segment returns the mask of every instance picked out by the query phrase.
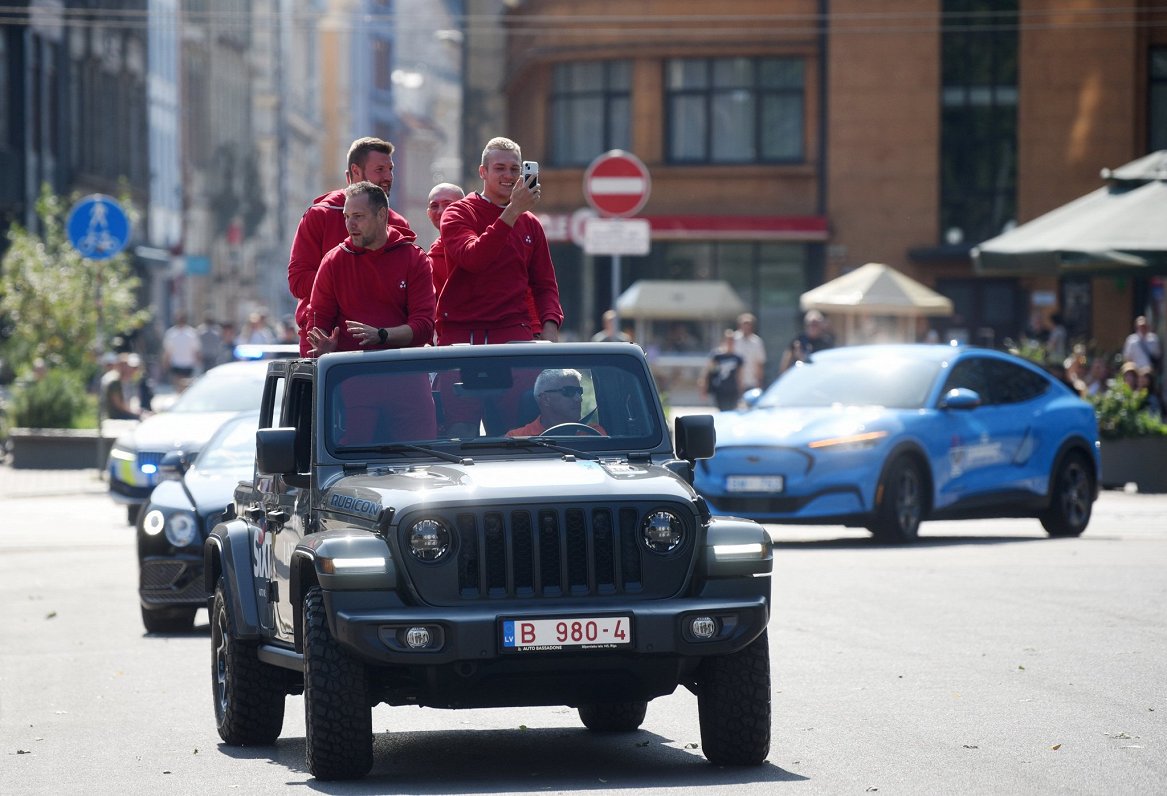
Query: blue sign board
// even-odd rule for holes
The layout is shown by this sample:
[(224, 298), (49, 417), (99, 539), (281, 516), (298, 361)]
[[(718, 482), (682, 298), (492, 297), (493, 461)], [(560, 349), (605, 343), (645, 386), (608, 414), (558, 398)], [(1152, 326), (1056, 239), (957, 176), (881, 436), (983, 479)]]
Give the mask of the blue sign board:
[(83, 257), (95, 260), (104, 260), (113, 257), (124, 249), (129, 239), (130, 233), (129, 219), (120, 204), (114, 198), (100, 194), (92, 194), (81, 199), (71, 208), (66, 227), (69, 241)]

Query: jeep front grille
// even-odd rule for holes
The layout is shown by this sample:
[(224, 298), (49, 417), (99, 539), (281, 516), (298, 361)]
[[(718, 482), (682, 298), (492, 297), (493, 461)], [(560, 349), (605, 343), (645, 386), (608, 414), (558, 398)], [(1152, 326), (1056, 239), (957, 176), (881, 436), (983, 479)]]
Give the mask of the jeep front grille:
[[(624, 595), (641, 599), (662, 598), (676, 594), (686, 582), (694, 543), (694, 524), (687, 518), (687, 543), (666, 557), (646, 550), (639, 542), (641, 518), (661, 506), (657, 504), (594, 507), (503, 507), (472, 512), (429, 511), (404, 518), (401, 524), (401, 556), (421, 598), (435, 604), (455, 604), (463, 600), (496, 599), (584, 598)], [(436, 563), (418, 561), (408, 551), (408, 529), (423, 516), (440, 518), (456, 536), (450, 555)], [(670, 506), (681, 517), (692, 518), (691, 509)]]

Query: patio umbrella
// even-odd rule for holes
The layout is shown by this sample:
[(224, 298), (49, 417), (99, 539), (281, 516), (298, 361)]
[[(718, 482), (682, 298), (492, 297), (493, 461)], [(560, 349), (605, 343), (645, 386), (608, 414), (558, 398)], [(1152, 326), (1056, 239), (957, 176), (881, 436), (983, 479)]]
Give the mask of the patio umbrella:
[(1042, 274), (1134, 272), (1144, 274), (1167, 273), (1167, 150), (1161, 150), (1113, 170), (1102, 170), (1107, 185), (983, 243), (971, 250), (975, 269), (979, 273)]
[(845, 338), (848, 342), (856, 337), (855, 320), (860, 317), (890, 316), (898, 320), (898, 336), (905, 341), (915, 339), (914, 324), (918, 317), (947, 316), (954, 314), (951, 300), (891, 267), (880, 263), (869, 263), (802, 294), (800, 298), (800, 305), (803, 310), (817, 309), (821, 312), (845, 316)]

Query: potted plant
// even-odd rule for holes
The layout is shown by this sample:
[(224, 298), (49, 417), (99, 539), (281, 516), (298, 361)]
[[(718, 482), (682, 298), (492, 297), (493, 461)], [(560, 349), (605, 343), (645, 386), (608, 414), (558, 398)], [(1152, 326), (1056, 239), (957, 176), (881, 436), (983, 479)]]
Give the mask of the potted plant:
[(1144, 409), (1145, 391), (1135, 390), (1119, 379), (1111, 388), (1090, 398), (1097, 415), (1101, 440), (1102, 486), (1121, 487), (1128, 483), (1136, 483), (1139, 492), (1159, 493), (1167, 492), (1167, 425), (1160, 417)]

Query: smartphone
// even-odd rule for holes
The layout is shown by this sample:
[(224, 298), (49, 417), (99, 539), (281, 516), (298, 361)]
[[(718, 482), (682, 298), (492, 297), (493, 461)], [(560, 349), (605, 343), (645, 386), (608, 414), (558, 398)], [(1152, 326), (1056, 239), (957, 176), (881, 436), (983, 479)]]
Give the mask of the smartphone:
[(539, 170), (539, 166), (538, 162), (532, 161), (522, 161), (522, 178), (529, 188), (533, 188), (538, 184)]

